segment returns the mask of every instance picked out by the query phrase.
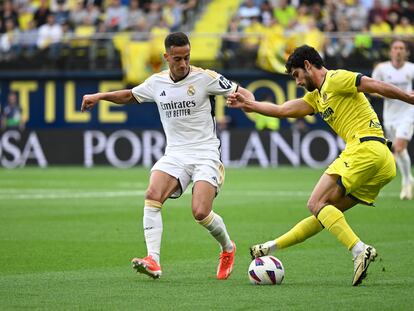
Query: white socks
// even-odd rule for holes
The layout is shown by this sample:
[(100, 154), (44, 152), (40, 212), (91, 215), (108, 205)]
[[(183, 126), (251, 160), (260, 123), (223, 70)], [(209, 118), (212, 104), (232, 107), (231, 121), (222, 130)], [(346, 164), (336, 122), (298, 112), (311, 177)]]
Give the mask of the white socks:
[(402, 186), (406, 186), (414, 181), (411, 170), (411, 161), (407, 149), (405, 149), (405, 150), (398, 154), (396, 154), (396, 160), (397, 164), (402, 176)]
[(228, 234), (227, 230), (222, 218), (218, 215), (211, 211), (211, 213), (204, 219), (200, 221), (195, 220), (207, 229), (210, 233), (219, 243), (223, 251), (229, 252), (233, 250), (233, 246)]
[(147, 249), (148, 255), (152, 256), (152, 257), (159, 265), (160, 261), (160, 254), (161, 240), (163, 228), (161, 212), (161, 207), (155, 207), (149, 206), (148, 207), (146, 203), (144, 209), (143, 224), (144, 232)]
[(352, 248), (351, 250), (352, 252), (353, 258), (356, 258), (360, 253), (364, 251), (365, 245), (362, 241), (358, 241)]

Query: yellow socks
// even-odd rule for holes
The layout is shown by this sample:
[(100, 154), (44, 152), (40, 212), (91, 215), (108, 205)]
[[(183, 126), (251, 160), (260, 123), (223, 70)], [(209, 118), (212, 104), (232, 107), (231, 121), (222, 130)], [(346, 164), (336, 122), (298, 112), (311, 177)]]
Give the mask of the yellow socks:
[(286, 233), (275, 240), (276, 245), (277, 249), (285, 248), (296, 244), (301, 242), (321, 231), (324, 228), (315, 216), (311, 216), (304, 219), (298, 223), (290, 230)]
[(327, 205), (320, 211), (317, 217), (324, 227), (330, 232), (337, 237), (340, 242), (350, 250), (356, 243), (360, 240), (350, 227), (346, 221), (344, 216), (342, 212), (332, 205)]

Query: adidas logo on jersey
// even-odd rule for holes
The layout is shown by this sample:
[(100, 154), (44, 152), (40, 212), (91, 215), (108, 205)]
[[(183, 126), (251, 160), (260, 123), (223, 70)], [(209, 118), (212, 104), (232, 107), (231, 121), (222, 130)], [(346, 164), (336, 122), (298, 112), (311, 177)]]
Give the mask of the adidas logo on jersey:
[(166, 96), (166, 92), (164, 91), (162, 91), (160, 95), (161, 96)]

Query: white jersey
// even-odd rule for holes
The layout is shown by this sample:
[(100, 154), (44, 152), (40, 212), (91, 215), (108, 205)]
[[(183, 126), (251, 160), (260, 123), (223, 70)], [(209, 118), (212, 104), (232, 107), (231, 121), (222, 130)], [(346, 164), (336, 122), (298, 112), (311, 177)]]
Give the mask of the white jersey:
[[(414, 78), (414, 64), (410, 62), (405, 62), (401, 68), (395, 68), (390, 61), (389, 61), (378, 64), (372, 74), (372, 78), (392, 84), (409, 93), (412, 91), (412, 85)], [(404, 122), (410, 122), (414, 123), (414, 106), (401, 101), (400, 100), (384, 98), (384, 108), (383, 115), (384, 123), (389, 125)]]
[(179, 81), (175, 82), (171, 79), (169, 69), (151, 76), (141, 84), (132, 89), (132, 94), (139, 103), (146, 102), (156, 102), (167, 141), (166, 153), (170, 151), (185, 151), (190, 152), (207, 150), (218, 151), (220, 143), (216, 133), (216, 124), (214, 114), (214, 95), (222, 95), (226, 96), (236, 91), (238, 86), (214, 71), (201, 69), (190, 65), (190, 72), (185, 78)]

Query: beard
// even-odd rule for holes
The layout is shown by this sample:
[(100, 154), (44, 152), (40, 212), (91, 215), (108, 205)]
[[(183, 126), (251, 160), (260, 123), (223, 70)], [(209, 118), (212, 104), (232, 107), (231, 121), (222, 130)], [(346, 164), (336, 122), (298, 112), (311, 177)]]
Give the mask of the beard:
[(305, 79), (305, 83), (304, 87), (308, 92), (312, 92), (313, 91), (317, 88), (316, 86), (309, 76), (306, 76)]

